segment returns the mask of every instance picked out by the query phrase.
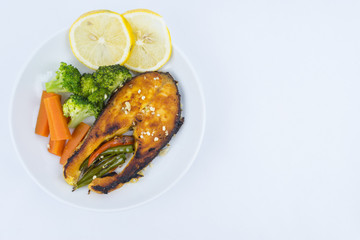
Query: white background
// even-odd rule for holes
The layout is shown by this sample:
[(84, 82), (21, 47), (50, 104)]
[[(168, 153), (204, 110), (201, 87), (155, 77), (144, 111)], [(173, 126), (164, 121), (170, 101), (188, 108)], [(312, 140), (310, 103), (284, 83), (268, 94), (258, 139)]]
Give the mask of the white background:
[[(42, 1), (2, 1), (0, 20), (1, 119), (1, 150), (0, 239), (98, 239), (102, 238), (137, 239), (360, 239), (360, 126), (360, 1), (260, 1), (98, 1)], [(12, 89), (20, 70), (35, 49), (48, 37), (59, 30), (69, 26), (81, 13), (96, 9), (108, 9), (119, 12), (135, 8), (148, 8), (163, 15), (171, 32), (173, 40), (188, 57), (199, 75), (205, 95), (207, 108), (207, 122), (205, 136), (201, 150), (191, 169), (174, 188), (150, 203), (124, 212), (102, 213), (75, 208), (59, 202), (41, 190), (27, 174), (15, 154), (10, 138), (8, 117)]]

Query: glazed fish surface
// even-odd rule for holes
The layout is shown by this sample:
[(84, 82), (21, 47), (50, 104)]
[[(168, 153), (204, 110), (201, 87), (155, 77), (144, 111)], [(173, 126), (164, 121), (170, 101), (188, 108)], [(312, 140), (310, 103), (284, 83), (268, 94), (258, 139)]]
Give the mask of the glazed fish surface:
[(153, 72), (148, 72), (137, 76), (130, 80), (118, 91), (113, 95), (94, 124), (81, 144), (70, 158), (64, 166), (63, 174), (66, 181), (71, 185), (75, 185), (80, 174), (80, 166), (86, 158), (104, 142), (109, 140), (116, 136), (124, 134), (132, 127), (135, 140), (135, 153), (120, 173), (117, 174), (95, 179), (89, 184), (89, 189), (98, 193), (107, 193), (119, 188), (132, 179), (139, 177), (139, 172), (144, 168), (158, 155), (160, 150), (170, 141), (172, 137), (179, 129), (184, 121), (181, 116), (180, 97), (176, 82), (169, 73)]

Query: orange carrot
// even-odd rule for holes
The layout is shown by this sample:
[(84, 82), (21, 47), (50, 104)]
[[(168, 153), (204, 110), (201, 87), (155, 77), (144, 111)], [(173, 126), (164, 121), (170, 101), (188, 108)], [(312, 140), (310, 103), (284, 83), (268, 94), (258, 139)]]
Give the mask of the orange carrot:
[(50, 139), (49, 142), (48, 150), (49, 152), (58, 156), (62, 156), (62, 155), (64, 148), (66, 140), (64, 140), (54, 141)]
[(36, 134), (46, 137), (49, 135), (49, 128), (47, 116), (44, 104), (44, 99), (51, 96), (57, 96), (61, 98), (61, 96), (57, 94), (53, 93), (49, 93), (43, 90), (41, 98), (39, 111), (36, 124), (35, 131)]
[(64, 165), (69, 157), (70, 157), (76, 148), (85, 136), (90, 128), (90, 126), (82, 122), (75, 128), (71, 138), (66, 145), (60, 159), (60, 164)]
[(67, 125), (66, 118), (64, 117), (60, 100), (57, 96), (52, 96), (44, 99), (44, 103), (47, 115), (49, 125), (50, 135), (51, 140), (56, 141), (70, 139), (71, 135), (69, 129)]
[[(50, 137), (48, 147), (48, 151), (53, 154), (61, 157), (62, 154), (66, 143), (66, 140), (62, 140), (56, 141), (51, 140), (51, 138)], [(67, 123), (69, 122), (69, 118), (65, 118), (65, 119)], [(59, 94), (60, 98), (62, 97)]]

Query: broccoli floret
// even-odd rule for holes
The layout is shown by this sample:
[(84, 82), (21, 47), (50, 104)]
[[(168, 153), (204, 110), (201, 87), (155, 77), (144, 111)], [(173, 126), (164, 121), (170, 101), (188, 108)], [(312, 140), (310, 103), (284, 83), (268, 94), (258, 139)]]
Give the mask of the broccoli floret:
[(82, 96), (87, 97), (96, 92), (99, 88), (96, 83), (93, 75), (88, 73), (86, 73), (81, 76), (81, 80)]
[(87, 99), (81, 96), (77, 95), (71, 95), (66, 101), (63, 105), (63, 110), (64, 116), (68, 117), (72, 117), (68, 125), (70, 128), (74, 128), (85, 119), (88, 117), (93, 116), (97, 117), (101, 110), (101, 107), (88, 101)]
[(125, 67), (118, 65), (111, 65), (109, 66), (100, 66), (96, 72), (94, 74), (95, 79), (98, 85), (101, 87), (106, 89), (111, 93), (117, 88), (122, 86), (125, 82), (131, 78), (132, 76), (129, 70)]
[(108, 98), (109, 98), (111, 93), (106, 89), (104, 88), (99, 88), (97, 91), (88, 96), (88, 100), (91, 102), (100, 106), (104, 106), (103, 105)]
[(69, 92), (79, 94), (81, 94), (81, 86), (80, 81), (81, 75), (78, 69), (71, 65), (67, 65), (66, 63), (62, 62), (61, 61), (59, 69), (56, 72), (56, 76), (50, 81), (45, 84), (47, 93), (48, 92), (57, 92), (55, 93), (64, 92)]

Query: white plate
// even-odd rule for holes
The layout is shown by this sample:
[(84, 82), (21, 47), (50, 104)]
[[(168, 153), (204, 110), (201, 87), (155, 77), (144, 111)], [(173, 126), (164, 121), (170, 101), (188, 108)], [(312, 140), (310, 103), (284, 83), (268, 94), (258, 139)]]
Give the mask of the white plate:
[(17, 82), (13, 95), (10, 118), (12, 138), (19, 157), (30, 175), (45, 191), (57, 199), (72, 205), (93, 210), (107, 211), (122, 210), (137, 206), (154, 199), (172, 187), (187, 171), (196, 157), (202, 141), (205, 127), (205, 110), (204, 99), (198, 79), (194, 70), (190, 63), (178, 47), (173, 46), (173, 53), (171, 59), (160, 71), (168, 71), (179, 83), (179, 88), (182, 98), (184, 123), (178, 133), (170, 142), (170, 151), (164, 156), (159, 156), (154, 159), (149, 167), (143, 172), (145, 176), (136, 183), (128, 183), (123, 187), (106, 195), (92, 193), (88, 196), (86, 187), (73, 192), (71, 186), (64, 181), (62, 174), (62, 167), (59, 163), (58, 157), (48, 153), (47, 148), (48, 138), (38, 136), (34, 132), (41, 94), (45, 83), (53, 76), (61, 61), (72, 64), (79, 68), (80, 72), (91, 72), (73, 56), (70, 49), (67, 30), (63, 30), (46, 41), (33, 55), (23, 69)]

